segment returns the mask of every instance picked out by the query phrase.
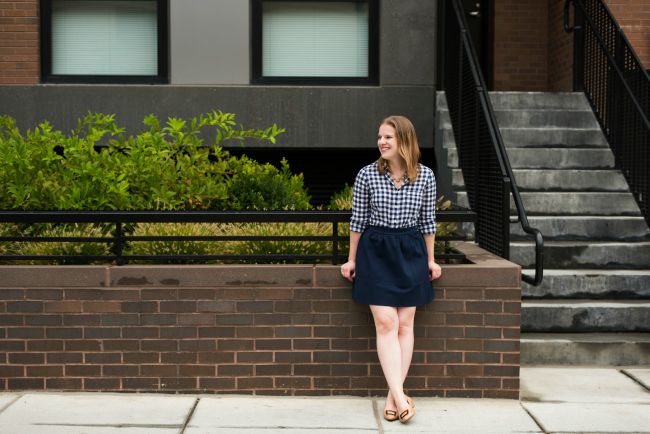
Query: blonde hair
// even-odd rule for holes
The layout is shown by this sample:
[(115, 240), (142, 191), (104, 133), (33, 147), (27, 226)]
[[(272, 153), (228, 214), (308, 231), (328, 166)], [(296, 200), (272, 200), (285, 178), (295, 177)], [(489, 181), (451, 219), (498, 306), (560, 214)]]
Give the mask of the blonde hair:
[[(379, 125), (389, 125), (395, 129), (396, 141), (398, 145), (398, 151), (405, 163), (406, 167), (406, 175), (410, 182), (415, 182), (417, 177), (419, 168), (418, 163), (421, 155), (415, 129), (410, 120), (404, 116), (394, 115), (384, 119)], [(378, 173), (383, 174), (388, 162), (381, 157), (377, 161)]]

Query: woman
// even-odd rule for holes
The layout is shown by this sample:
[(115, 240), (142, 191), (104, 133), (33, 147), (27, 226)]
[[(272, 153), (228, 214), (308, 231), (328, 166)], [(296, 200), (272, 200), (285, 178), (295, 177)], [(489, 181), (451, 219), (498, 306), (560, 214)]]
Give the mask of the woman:
[(431, 281), (441, 276), (441, 269), (434, 259), (436, 184), (432, 170), (419, 164), (420, 152), (415, 130), (411, 122), (403, 116), (390, 116), (380, 123), (377, 143), (381, 156), (377, 161), (361, 169), (354, 183), (352, 218), (350, 226), (350, 245), (348, 261), (341, 268), (342, 275), (353, 283), (353, 298), (356, 302), (370, 305), (376, 329), (377, 352), (389, 389), (383, 416), (388, 421), (408, 422), (415, 414), (413, 401), (404, 394), (403, 386), (411, 361), (414, 342), (413, 326), (416, 307), (432, 302), (433, 296)]

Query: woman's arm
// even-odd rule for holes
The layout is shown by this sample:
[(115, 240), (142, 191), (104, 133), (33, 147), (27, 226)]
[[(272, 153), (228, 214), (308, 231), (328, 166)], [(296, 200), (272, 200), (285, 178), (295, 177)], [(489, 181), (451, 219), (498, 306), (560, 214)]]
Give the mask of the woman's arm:
[(352, 214), (350, 222), (350, 237), (348, 261), (342, 265), (341, 270), (343, 277), (352, 282), (355, 276), (355, 266), (357, 249), (361, 235), (368, 223), (370, 215), (370, 194), (365, 175), (365, 171), (363, 168), (357, 175), (353, 188), (353, 197)]
[(435, 280), (441, 276), (441, 268), (435, 261), (434, 255), (435, 245), (435, 233), (431, 234), (425, 234), (424, 237), (427, 249), (428, 261), (428, 266), (431, 280)]
[(354, 279), (356, 260), (356, 256), (357, 248), (361, 234), (360, 232), (350, 231), (350, 244), (349, 249), (348, 262), (347, 262), (341, 266), (341, 272), (344, 278), (352, 282)]

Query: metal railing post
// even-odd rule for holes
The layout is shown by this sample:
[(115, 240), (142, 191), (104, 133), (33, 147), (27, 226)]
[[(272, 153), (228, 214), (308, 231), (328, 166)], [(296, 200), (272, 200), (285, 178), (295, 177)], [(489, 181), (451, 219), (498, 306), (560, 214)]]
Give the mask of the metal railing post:
[(334, 264), (338, 264), (338, 259), (337, 261), (338, 255), (338, 222), (333, 222), (333, 233), (332, 254), (332, 263)]
[(511, 181), (507, 176), (503, 181), (503, 195), (504, 197), (502, 201), (503, 207), (502, 211), (505, 218), (502, 219), (503, 224), (502, 229), (502, 240), (503, 258), (510, 260), (510, 214), (511, 188)]
[(116, 226), (114, 248), (114, 253), (116, 257), (116, 264), (119, 266), (126, 264), (126, 261), (123, 256), (123, 239), (122, 222), (116, 222)]

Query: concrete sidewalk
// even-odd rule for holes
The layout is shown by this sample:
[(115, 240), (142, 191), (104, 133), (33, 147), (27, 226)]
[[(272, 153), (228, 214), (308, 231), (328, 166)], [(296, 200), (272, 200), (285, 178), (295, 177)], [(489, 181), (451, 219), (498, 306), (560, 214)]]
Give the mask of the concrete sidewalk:
[(407, 425), (381, 419), (384, 400), (379, 398), (335, 397), (271, 397), (228, 395), (175, 395), (153, 394), (52, 393), (32, 392), (0, 394), (0, 434), (99, 434), (112, 433), (127, 434), (284, 433), (352, 434), (357, 433), (478, 433), (482, 434), (543, 433), (650, 433), (650, 367), (628, 368), (595, 368), (523, 367), (521, 373), (522, 401), (483, 399), (416, 398), (416, 418)]

